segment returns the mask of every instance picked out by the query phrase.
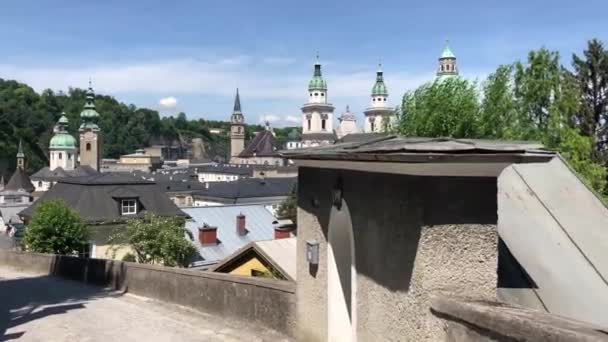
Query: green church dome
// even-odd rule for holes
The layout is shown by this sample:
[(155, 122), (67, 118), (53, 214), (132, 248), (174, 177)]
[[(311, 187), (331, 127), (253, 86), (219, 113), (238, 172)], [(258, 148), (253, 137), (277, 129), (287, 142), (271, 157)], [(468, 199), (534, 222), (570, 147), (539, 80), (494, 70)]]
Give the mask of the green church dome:
[(76, 139), (71, 135), (67, 133), (57, 133), (50, 141), (50, 148), (53, 149), (76, 149)]
[(92, 88), (90, 86), (86, 93), (86, 98), (84, 108), (82, 112), (80, 113), (80, 117), (86, 120), (87, 119), (95, 119), (99, 117), (99, 115), (95, 108), (95, 96)]
[(372, 96), (388, 96), (388, 91), (383, 79), (383, 72), (380, 68), (377, 72), (377, 76), (376, 81), (372, 89)]
[(455, 59), (456, 57), (447, 44), (442, 52), (440, 59)]
[(317, 61), (314, 66), (315, 67), (313, 77), (309, 83), (309, 91), (318, 90), (325, 91), (327, 90), (327, 86), (326, 81), (322, 78), (321, 69), (321, 64)]

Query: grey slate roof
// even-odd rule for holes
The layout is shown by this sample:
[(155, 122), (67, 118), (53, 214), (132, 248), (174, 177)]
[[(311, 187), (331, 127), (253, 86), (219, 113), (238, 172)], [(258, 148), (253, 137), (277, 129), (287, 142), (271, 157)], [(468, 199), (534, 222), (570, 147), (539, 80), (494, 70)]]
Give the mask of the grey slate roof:
[(44, 181), (56, 181), (60, 179), (71, 177), (77, 177), (90, 176), (98, 174), (99, 172), (87, 165), (79, 166), (73, 170), (68, 171), (63, 169), (64, 168), (59, 167), (51, 171), (47, 165), (32, 175), (30, 178), (35, 181), (41, 180)]
[(4, 188), (3, 191), (16, 191), (23, 190), (29, 193), (33, 192), (35, 189), (31, 182), (30, 178), (24, 170), (17, 168)]
[(247, 164), (242, 165), (238, 164), (211, 164), (207, 165), (195, 167), (195, 172), (200, 173), (213, 173), (228, 174), (244, 176), (253, 176), (253, 167)]
[(347, 142), (349, 143), (362, 142), (366, 142), (374, 140), (388, 136), (388, 134), (380, 133), (352, 133), (343, 137), (336, 142), (337, 143), (343, 143)]
[(306, 133), (302, 134), (301, 139), (303, 141), (334, 141), (338, 138), (337, 137), (334, 132), (329, 132), (325, 133)]
[[(215, 206), (188, 208), (184, 208), (183, 211), (192, 218), (186, 221), (186, 228), (192, 235), (194, 239), (194, 244), (197, 248), (202, 259), (195, 263), (195, 266), (202, 266), (215, 264), (233, 253), (240, 248), (253, 241), (268, 240), (274, 238), (274, 227), (273, 222), (277, 219), (262, 205), (231, 205), (229, 206)], [(214, 246), (202, 246), (198, 239), (198, 229), (206, 224), (213, 227), (217, 227), (217, 237), (220, 243)], [(247, 234), (243, 236), (239, 236), (236, 229), (236, 216), (240, 214), (245, 214)]]
[(274, 138), (273, 133), (269, 130), (263, 130), (265, 131), (258, 132), (254, 138), (239, 155), (239, 157), (270, 156), (278, 156)]
[(283, 178), (275, 177), (262, 179), (260, 178), (244, 178), (229, 182), (219, 182), (209, 183), (209, 187), (201, 190), (195, 194), (197, 196), (235, 200), (242, 198), (271, 197), (286, 196), (290, 194), (297, 182), (297, 177)]
[[(107, 223), (114, 222), (119, 223), (135, 216), (142, 216), (146, 213), (150, 212), (163, 216), (185, 216), (168, 197), (164, 192), (160, 191), (156, 183), (125, 174), (115, 173), (103, 173), (93, 176), (68, 178), (61, 180), (28, 208), (20, 212), (21, 216), (30, 218), (38, 206), (45, 201), (57, 199), (65, 202), (67, 206), (77, 211), (84, 220), (89, 223)], [(122, 216), (120, 213), (119, 198), (134, 198), (138, 199), (141, 209), (137, 215)]]
[(421, 138), (390, 136), (383, 136), (373, 140), (339, 143), (309, 148), (292, 150), (286, 150), (279, 152), (283, 157), (293, 159), (336, 160), (362, 161), (407, 162), (478, 162), (491, 160), (495, 161), (516, 162), (524, 158), (528, 160), (547, 160), (553, 157), (556, 153), (546, 150), (541, 144), (534, 142), (500, 141), (494, 140), (440, 138)]

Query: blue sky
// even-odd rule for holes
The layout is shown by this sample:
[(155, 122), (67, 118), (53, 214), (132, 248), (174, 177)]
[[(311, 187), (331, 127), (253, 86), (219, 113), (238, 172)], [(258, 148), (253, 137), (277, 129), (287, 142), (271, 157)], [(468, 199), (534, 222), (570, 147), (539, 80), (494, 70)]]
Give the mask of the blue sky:
[(91, 75), (96, 91), (114, 96), (121, 101), (159, 110), (166, 116), (183, 110), (191, 118), (228, 119), (231, 112), (234, 90), (238, 85), (247, 122), (256, 123), (266, 118), (278, 126), (299, 122), (300, 107), (306, 100), (307, 82), (311, 75), (315, 52), (319, 51), (329, 89), (328, 96), (340, 114), (348, 103), (359, 119), (368, 102), (378, 60), (382, 59), (392, 104), (396, 104), (403, 93), (432, 78), (436, 67), (436, 60), (447, 38), (457, 57), (464, 77), (482, 79), (499, 65), (524, 58), (529, 50), (544, 46), (561, 52), (565, 63), (569, 64), (572, 52), (580, 53), (588, 39), (596, 37), (606, 41), (608, 2), (599, 0), (577, 1), (494, 0), (452, 1), (204, 1), (137, 1), (133, 0), (77, 1), (21, 1), (3, 2), (0, 11), (0, 77), (27, 82), (37, 90), (85, 87)]

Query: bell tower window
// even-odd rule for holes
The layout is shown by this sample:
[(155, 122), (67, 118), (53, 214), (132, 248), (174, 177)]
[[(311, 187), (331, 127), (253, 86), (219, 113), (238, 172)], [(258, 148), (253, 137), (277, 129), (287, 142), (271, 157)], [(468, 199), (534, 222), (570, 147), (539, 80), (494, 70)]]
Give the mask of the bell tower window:
[(309, 130), (310, 132), (311, 128), (311, 119), (308, 119), (307, 122), (307, 130)]
[(90, 151), (91, 149), (91, 144), (90, 143), (86, 143), (86, 151)]
[(323, 119), (321, 121), (321, 126), (322, 130), (326, 130), (326, 121), (327, 120)]

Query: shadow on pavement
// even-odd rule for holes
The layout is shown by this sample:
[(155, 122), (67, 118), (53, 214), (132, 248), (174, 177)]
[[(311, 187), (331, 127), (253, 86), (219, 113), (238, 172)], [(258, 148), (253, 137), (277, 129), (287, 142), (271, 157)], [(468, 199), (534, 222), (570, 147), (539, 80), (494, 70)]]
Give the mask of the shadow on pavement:
[(6, 333), (8, 329), (42, 318), (84, 308), (87, 302), (98, 298), (121, 295), (109, 289), (84, 285), (79, 283), (50, 276), (35, 276), (26, 278), (0, 278), (0, 341), (6, 341), (19, 338), (28, 332), (25, 331)]

